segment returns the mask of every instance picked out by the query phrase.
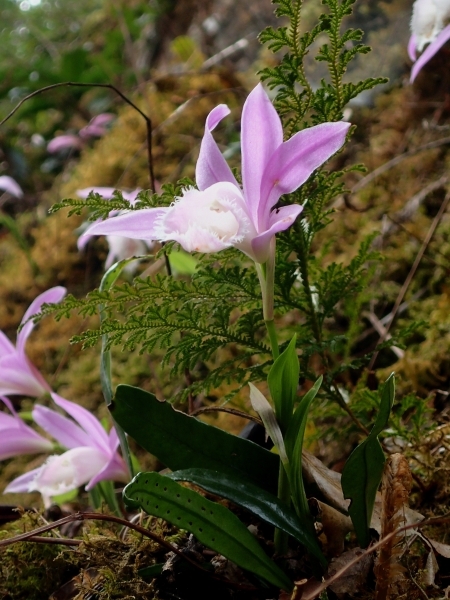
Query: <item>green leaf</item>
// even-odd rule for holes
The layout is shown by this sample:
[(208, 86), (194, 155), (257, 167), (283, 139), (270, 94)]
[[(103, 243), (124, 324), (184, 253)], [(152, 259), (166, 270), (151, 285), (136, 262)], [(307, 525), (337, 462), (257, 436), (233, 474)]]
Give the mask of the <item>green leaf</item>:
[(250, 400), (253, 408), (258, 414), (263, 422), (266, 432), (270, 437), (275, 447), (286, 470), (288, 471), (289, 467), (289, 463), (281, 430), (278, 423), (274, 410), (266, 398), (254, 384), (249, 381), (250, 393)]
[(203, 544), (234, 562), (239, 566), (253, 573), (279, 588), (289, 591), (293, 589), (293, 584), (280, 568), (266, 555), (253, 536), (239, 519), (229, 510), (223, 506), (208, 500), (195, 491), (186, 488), (169, 478), (155, 472), (138, 474), (124, 489), (123, 493), (125, 504), (131, 508), (141, 508), (149, 514), (162, 518), (176, 526), (192, 533)]
[(302, 469), (302, 453), (304, 436), (309, 408), (313, 400), (317, 394), (322, 383), (323, 378), (321, 375), (309, 392), (301, 399), (300, 403), (295, 412), (286, 436), (289, 441), (290, 450), (291, 454), (289, 456), (291, 466), (289, 478), (290, 482), (292, 499), (298, 515), (311, 535), (313, 535), (315, 530), (313, 521), (310, 512), (304, 485)]
[(188, 468), (203, 468), (215, 470), (232, 475), (237, 475), (268, 491), (276, 492), (279, 463), (279, 457), (249, 441), (202, 422), (174, 409), (169, 403), (158, 401), (154, 395), (138, 388), (119, 384), (110, 410), (117, 423), (146, 450), (152, 454), (173, 471)]
[(274, 404), (277, 418), (283, 432), (285, 432), (291, 419), (293, 410), (294, 402), (296, 398), (299, 376), (299, 362), (296, 350), (296, 335), (294, 335), (290, 343), (280, 356), (276, 359), (269, 372), (267, 381)]
[(384, 467), (385, 457), (378, 436), (387, 425), (395, 394), (395, 380), (393, 372), (385, 383), (380, 394), (380, 409), (375, 423), (368, 437), (352, 452), (343, 469), (341, 483), (345, 498), (352, 499), (348, 511), (352, 520), (359, 543), (362, 548), (367, 547), (370, 541), (370, 524), (376, 495), (381, 479)]
[[(108, 334), (102, 335), (102, 345), (100, 359), (100, 378), (103, 395), (108, 408), (111, 404), (113, 396), (111, 376), (111, 352), (108, 348)], [(100, 292), (110, 290), (117, 280), (124, 267), (135, 259), (133, 257), (119, 261), (114, 264), (107, 270), (102, 279), (100, 285)], [(130, 475), (133, 476), (135, 472), (131, 454), (124, 430), (115, 420), (114, 422), (124, 459), (126, 462)], [(103, 323), (105, 319), (105, 309), (103, 304), (99, 304), (100, 322)]]
[(315, 535), (311, 536), (310, 532), (305, 530), (295, 513), (283, 502), (273, 495), (252, 484), (245, 480), (208, 469), (187, 469), (171, 473), (168, 477), (177, 481), (189, 481), (211, 493), (227, 499), (251, 512), (266, 522), (286, 532), (303, 545), (325, 565), (326, 562), (318, 546)]

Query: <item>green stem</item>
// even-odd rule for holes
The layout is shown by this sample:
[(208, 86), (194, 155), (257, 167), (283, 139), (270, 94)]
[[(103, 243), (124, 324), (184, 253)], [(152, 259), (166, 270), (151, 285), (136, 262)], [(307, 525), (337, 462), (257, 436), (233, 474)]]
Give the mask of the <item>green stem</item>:
[[(278, 480), (278, 498), (288, 506), (290, 505), (291, 497), (291, 490), (288, 476), (282, 462), (280, 461), (279, 475)], [(286, 555), (288, 548), (288, 534), (280, 529), (275, 529), (274, 542), (276, 554), (281, 555)]]
[[(255, 263), (256, 270), (260, 281), (263, 304), (263, 316), (270, 342), (274, 362), (279, 357), (279, 349), (274, 320), (274, 285), (275, 263), (275, 237), (273, 237), (271, 243), (268, 261), (263, 264)], [(291, 496), (290, 487), (288, 476), (281, 461), (280, 465), (278, 483), (278, 498), (289, 505)], [(282, 555), (287, 552), (288, 544), (288, 534), (276, 528), (274, 538), (275, 550), (278, 555)]]

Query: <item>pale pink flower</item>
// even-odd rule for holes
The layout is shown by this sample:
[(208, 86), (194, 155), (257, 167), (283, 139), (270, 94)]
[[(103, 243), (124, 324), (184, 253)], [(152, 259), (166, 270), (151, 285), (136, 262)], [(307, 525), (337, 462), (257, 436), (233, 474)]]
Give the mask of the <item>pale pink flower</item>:
[(27, 357), (25, 350), (26, 341), (34, 327), (34, 322), (28, 319), (39, 312), (41, 307), (44, 303), (59, 303), (66, 293), (66, 289), (59, 286), (50, 289), (38, 296), (28, 308), (21, 322), (22, 327), (17, 335), (16, 345), (14, 346), (4, 333), (0, 331), (0, 395), (23, 395), (36, 397), (52, 390), (36, 368)]
[[(411, 28), (412, 34), (408, 46), (408, 53), (411, 59), (414, 63), (411, 73), (410, 81), (413, 82), (422, 68), (440, 49), (450, 38), (450, 26), (448, 23), (450, 19), (450, 0), (416, 0), (413, 7), (413, 13), (411, 23)], [(417, 59), (417, 52), (421, 53)]]
[(6, 192), (15, 197), (19, 198), (23, 197), (23, 191), (19, 185), (12, 177), (5, 175), (0, 176), (0, 189)]
[(145, 209), (116, 216), (92, 225), (84, 235), (115, 235), (133, 238), (163, 241), (176, 240), (186, 251), (215, 252), (233, 246), (241, 250), (257, 263), (264, 263), (268, 259), (271, 240), (275, 234), (290, 227), (302, 210), (302, 206), (292, 205), (274, 208), (281, 196), (294, 191), (308, 179), (313, 171), (340, 149), (344, 142), (350, 125), (344, 122), (326, 123), (303, 130), (284, 143), (281, 120), (260, 83), (249, 95), (243, 107), (241, 130), (242, 160), (242, 188), (237, 182), (213, 138), (211, 132), (230, 111), (226, 105), (219, 105), (208, 114), (196, 170), (197, 189), (188, 189), (169, 207)]
[(117, 452), (119, 441), (116, 431), (113, 427), (108, 434), (97, 419), (86, 409), (52, 392), (52, 398), (56, 404), (70, 415), (72, 420), (51, 409), (38, 405), (33, 410), (33, 420), (64, 447), (69, 449), (62, 454), (50, 456), (43, 465), (13, 480), (5, 489), (5, 493), (19, 493), (37, 491), (41, 493), (45, 506), (49, 506), (52, 497), (63, 494), (86, 484), (86, 490), (92, 489), (99, 481), (106, 480), (129, 482), (129, 474), (123, 458)]

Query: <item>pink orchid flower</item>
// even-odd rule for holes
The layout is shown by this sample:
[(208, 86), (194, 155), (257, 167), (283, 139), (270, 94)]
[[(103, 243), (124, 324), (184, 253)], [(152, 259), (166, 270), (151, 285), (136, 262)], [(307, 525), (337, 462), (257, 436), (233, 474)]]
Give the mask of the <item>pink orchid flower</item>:
[[(109, 234), (106, 238), (109, 248), (109, 252), (105, 262), (105, 269), (111, 267), (114, 262), (129, 258), (135, 256), (139, 256), (148, 254), (149, 245), (151, 248), (151, 242), (147, 243), (143, 240), (138, 240)], [(90, 192), (99, 193), (104, 199), (111, 199), (116, 189), (111, 187), (96, 187), (92, 188), (85, 188), (77, 191), (77, 195), (82, 198), (87, 198)], [(121, 191), (123, 198), (128, 201), (132, 205), (136, 204), (138, 194), (142, 188), (138, 188), (130, 192)], [(92, 236), (89, 235), (79, 236), (77, 243), (78, 250), (83, 250)], [(137, 263), (135, 262), (125, 266), (125, 271), (132, 273), (137, 267)], [(119, 211), (112, 211), (108, 214), (111, 217), (119, 213)], [(102, 222), (100, 220), (95, 222)]]
[(344, 142), (350, 125), (344, 122), (326, 123), (303, 130), (284, 143), (282, 122), (260, 83), (249, 95), (243, 107), (241, 127), (242, 153), (242, 188), (237, 182), (214, 140), (211, 132), (230, 111), (226, 105), (219, 105), (209, 113), (196, 167), (196, 181), (198, 189), (187, 189), (170, 207), (146, 209), (120, 215), (92, 225), (84, 235), (115, 235), (137, 239), (149, 239), (161, 241), (176, 240), (186, 251), (215, 252), (233, 246), (241, 250), (257, 263), (264, 263), (268, 259), (271, 240), (275, 234), (290, 227), (302, 210), (302, 206), (292, 205), (274, 209), (281, 196), (294, 191), (308, 179), (313, 171), (340, 149)]
[(53, 444), (48, 440), (40, 435), (25, 423), (17, 414), (10, 400), (4, 397), (0, 397), (3, 402), (8, 408), (12, 416), (4, 412), (0, 412), (0, 460), (4, 460), (18, 455), (48, 452), (53, 451)]
[(24, 196), (23, 191), (19, 185), (12, 177), (5, 175), (0, 176), (0, 189), (6, 192), (15, 197), (20, 198)]
[(33, 410), (33, 420), (64, 447), (69, 449), (62, 454), (50, 456), (43, 465), (13, 480), (5, 489), (5, 493), (19, 493), (37, 491), (41, 493), (45, 506), (49, 507), (52, 497), (71, 491), (85, 484), (87, 492), (102, 480), (129, 482), (129, 474), (123, 458), (117, 452), (119, 441), (116, 431), (113, 427), (108, 434), (97, 419), (86, 409), (52, 392), (52, 398), (56, 404), (70, 415), (72, 420), (51, 409), (38, 405)]
[(79, 132), (80, 137), (84, 139), (88, 139), (92, 137), (102, 137), (108, 130), (108, 125), (115, 119), (115, 115), (110, 113), (103, 113), (93, 117), (87, 126), (83, 127)]
[(21, 322), (23, 326), (17, 335), (16, 347), (0, 330), (0, 395), (14, 395), (19, 394), (33, 397), (37, 397), (52, 390), (36, 368), (27, 357), (25, 351), (25, 344), (34, 326), (33, 321), (28, 319), (40, 311), (41, 306), (45, 303), (59, 303), (66, 293), (66, 288), (58, 286), (48, 290), (37, 297), (28, 308)]
[(80, 150), (83, 148), (84, 144), (82, 140), (78, 135), (72, 134), (65, 134), (63, 135), (57, 136), (50, 141), (47, 146), (47, 151), (54, 154), (59, 152), (62, 150), (66, 150), (71, 149), (76, 150)]
[[(408, 52), (409, 56), (414, 63), (411, 71), (410, 82), (413, 82), (424, 65), (428, 63), (433, 56), (439, 51), (450, 38), (450, 25), (444, 26), (450, 20), (450, 0), (417, 0), (414, 4), (411, 25), (412, 34), (408, 46)], [(417, 59), (417, 52), (422, 53)]]

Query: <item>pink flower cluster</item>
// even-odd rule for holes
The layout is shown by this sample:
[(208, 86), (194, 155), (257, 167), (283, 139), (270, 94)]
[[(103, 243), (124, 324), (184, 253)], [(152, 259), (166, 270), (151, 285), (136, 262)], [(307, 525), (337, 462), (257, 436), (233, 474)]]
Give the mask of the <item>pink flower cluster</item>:
[(87, 140), (97, 137), (101, 137), (108, 131), (108, 126), (115, 117), (113, 114), (107, 113), (103, 113), (94, 117), (87, 126), (83, 127), (77, 134), (66, 134), (57, 136), (48, 143), (47, 150), (50, 153), (57, 153), (63, 150), (71, 149), (80, 150), (85, 146)]
[(108, 434), (97, 419), (86, 409), (57, 395), (50, 387), (26, 355), (25, 344), (34, 326), (29, 317), (39, 312), (43, 304), (60, 302), (67, 291), (62, 287), (54, 287), (39, 295), (32, 303), (24, 315), (15, 345), (0, 331), (0, 398), (12, 414), (0, 411), (0, 460), (23, 454), (50, 452), (54, 451), (54, 444), (25, 423), (16, 412), (12, 403), (6, 396), (19, 395), (38, 397), (46, 393), (50, 395), (56, 406), (65, 411), (71, 419), (52, 409), (36, 404), (32, 412), (33, 421), (67, 450), (62, 454), (49, 456), (43, 465), (13, 480), (4, 492), (23, 492), (40, 491), (46, 506), (50, 504), (51, 498), (77, 488), (85, 483), (87, 491), (101, 480), (129, 481), (129, 474), (123, 459), (117, 452), (119, 441), (114, 427)]

